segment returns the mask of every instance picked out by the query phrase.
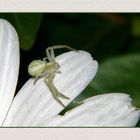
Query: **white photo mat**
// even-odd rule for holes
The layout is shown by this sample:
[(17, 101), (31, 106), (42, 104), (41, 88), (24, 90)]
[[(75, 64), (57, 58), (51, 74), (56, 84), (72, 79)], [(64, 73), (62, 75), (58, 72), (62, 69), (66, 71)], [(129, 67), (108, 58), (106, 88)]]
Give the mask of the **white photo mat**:
[[(138, 0), (0, 0), (0, 12), (54, 12), (139, 12), (140, 10), (140, 1)], [(70, 140), (79, 140), (77, 139), (84, 140), (126, 140), (124, 139), (131, 140), (139, 140), (140, 138), (140, 129), (138, 128), (1, 128), (0, 131), (0, 139), (3, 140), (32, 140), (30, 139), (37, 140)]]

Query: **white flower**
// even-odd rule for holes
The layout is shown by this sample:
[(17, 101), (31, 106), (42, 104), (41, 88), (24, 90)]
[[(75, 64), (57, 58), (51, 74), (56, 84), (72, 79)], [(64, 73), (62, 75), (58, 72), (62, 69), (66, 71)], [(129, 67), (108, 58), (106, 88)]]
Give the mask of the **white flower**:
[(1, 81), (0, 86), (0, 124), (2, 124), (4, 118), (10, 105), (14, 95), (17, 82), (18, 77), (19, 65), (19, 43), (17, 34), (15, 30), (11, 25), (10, 23), (4, 20), (0, 19), (0, 83)]
[[(119, 93), (101, 95), (92, 97), (84, 101), (84, 103), (68, 112), (63, 116), (58, 115), (64, 108), (54, 99), (50, 91), (41, 78), (35, 85), (33, 85), (34, 79), (29, 79), (21, 89), (12, 102), (17, 82), (19, 65), (19, 47), (18, 38), (16, 32), (10, 24), (6, 21), (1, 19), (0, 22), (0, 73), (1, 71), (0, 80), (1, 81), (0, 88), (0, 122), (2, 126), (135, 126), (138, 120), (140, 115), (140, 111), (135, 109), (131, 104), (131, 100), (127, 94)], [(61, 99), (63, 103), (67, 106), (74, 98), (80, 94), (94, 77), (97, 71), (98, 65), (97, 61), (93, 60), (93, 59), (89, 53), (81, 51), (79, 53), (71, 51), (60, 55), (55, 59), (60, 65), (61, 74), (57, 74), (54, 80), (54, 83), (60, 92), (64, 94), (70, 98), (71, 100)]]

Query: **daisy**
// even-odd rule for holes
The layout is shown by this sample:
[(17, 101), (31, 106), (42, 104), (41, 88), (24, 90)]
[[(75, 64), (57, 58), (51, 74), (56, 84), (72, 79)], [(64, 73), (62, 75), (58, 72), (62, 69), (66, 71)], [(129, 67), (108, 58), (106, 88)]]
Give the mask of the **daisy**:
[[(0, 79), (1, 83), (0, 90), (0, 114), (0, 122), (1, 126), (16, 126), (20, 127), (25, 126), (31, 127), (32, 126), (42, 127), (51, 126), (97, 126), (135, 126), (140, 116), (140, 111), (131, 105), (131, 99), (128, 94), (120, 93), (111, 93), (102, 95), (94, 96), (88, 99), (84, 100), (82, 104), (67, 112), (62, 116), (58, 114), (65, 108), (57, 102), (53, 97), (50, 90), (45, 84), (43, 78), (37, 81), (34, 86), (34, 79), (32, 78), (27, 81), (20, 90), (14, 98), (14, 96), (18, 77), (19, 65), (19, 43), (17, 34), (15, 30), (10, 23), (5, 20), (1, 19), (0, 22), (0, 73), (1, 71)], [(94, 60), (88, 52), (82, 51), (77, 52), (71, 51), (60, 55), (56, 57), (56, 61), (59, 63), (60, 67), (61, 74), (56, 74), (54, 81), (54, 85), (58, 88), (60, 92), (64, 94), (71, 99), (61, 99), (65, 106), (66, 106), (76, 98), (86, 87), (96, 74), (98, 68), (98, 64), (96, 60)]]

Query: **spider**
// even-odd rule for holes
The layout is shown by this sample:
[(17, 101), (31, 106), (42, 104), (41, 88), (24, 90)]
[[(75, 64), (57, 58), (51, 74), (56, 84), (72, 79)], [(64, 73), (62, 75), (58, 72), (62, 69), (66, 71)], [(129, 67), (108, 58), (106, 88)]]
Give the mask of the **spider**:
[(56, 62), (55, 59), (54, 49), (66, 48), (73, 51), (77, 51), (76, 50), (68, 46), (64, 45), (58, 45), (56, 46), (48, 47), (46, 50), (47, 57), (43, 58), (43, 60), (35, 60), (30, 63), (28, 67), (28, 71), (29, 75), (35, 78), (34, 83), (35, 84), (40, 77), (44, 78), (44, 81), (45, 83), (49, 88), (54, 98), (58, 103), (64, 107), (65, 107), (65, 106), (59, 98), (60, 97), (65, 99), (69, 99), (70, 98), (66, 96), (59, 92), (53, 83), (54, 78), (56, 73), (61, 73), (60, 69), (59, 71), (60, 66), (59, 63)]

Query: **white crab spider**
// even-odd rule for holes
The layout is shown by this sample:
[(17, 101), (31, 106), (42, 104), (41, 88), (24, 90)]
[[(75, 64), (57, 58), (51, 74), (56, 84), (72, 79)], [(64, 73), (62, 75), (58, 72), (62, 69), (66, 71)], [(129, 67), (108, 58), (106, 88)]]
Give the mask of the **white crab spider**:
[[(28, 67), (28, 71), (29, 75), (33, 76), (34, 78), (35, 76), (34, 84), (35, 84), (37, 80), (41, 77), (43, 77), (46, 85), (48, 86), (52, 94), (55, 99), (59, 103), (64, 107), (65, 107), (65, 106), (58, 97), (65, 98), (65, 99), (69, 99), (70, 98), (66, 96), (59, 92), (53, 83), (53, 80), (55, 76), (55, 73), (61, 73), (59, 69), (60, 67), (60, 66), (55, 60), (54, 48), (55, 49), (66, 48), (73, 51), (77, 51), (76, 50), (68, 46), (64, 45), (58, 45), (56, 46), (48, 47), (46, 50), (47, 57), (43, 58), (43, 60), (35, 60), (30, 63)], [(48, 63), (47, 61), (48, 59)]]

